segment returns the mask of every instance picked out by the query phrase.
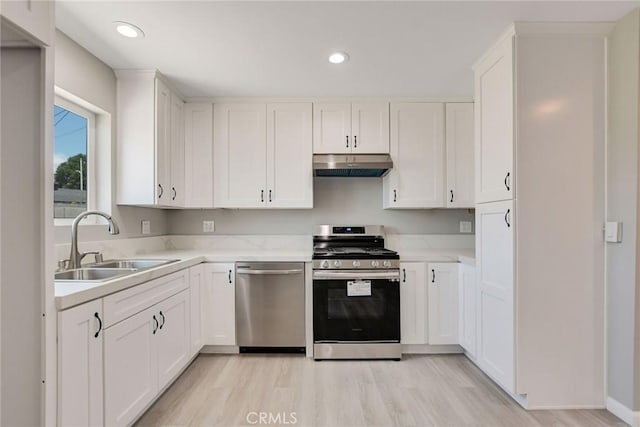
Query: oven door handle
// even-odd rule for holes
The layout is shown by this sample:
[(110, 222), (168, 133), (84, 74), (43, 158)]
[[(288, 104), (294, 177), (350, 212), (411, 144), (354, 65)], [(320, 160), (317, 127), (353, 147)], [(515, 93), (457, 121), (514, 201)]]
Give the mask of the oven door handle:
[(379, 271), (372, 272), (366, 271), (352, 271), (346, 272), (324, 271), (313, 271), (313, 280), (331, 280), (335, 279), (358, 280), (381, 279), (388, 279), (396, 281), (400, 281), (400, 275), (399, 271), (387, 271), (383, 272)]

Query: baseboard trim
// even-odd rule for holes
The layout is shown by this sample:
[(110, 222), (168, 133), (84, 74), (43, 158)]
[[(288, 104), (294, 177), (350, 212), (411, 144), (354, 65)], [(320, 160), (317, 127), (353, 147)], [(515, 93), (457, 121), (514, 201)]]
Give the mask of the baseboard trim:
[(460, 346), (455, 344), (451, 345), (440, 345), (418, 344), (402, 344), (402, 354), (447, 354), (458, 353), (462, 354), (465, 350)]
[(606, 409), (613, 414), (628, 424), (633, 427), (640, 427), (640, 411), (634, 411), (611, 397), (607, 397), (606, 404)]
[(226, 346), (208, 345), (204, 345), (200, 352), (202, 354), (239, 354), (239, 346)]

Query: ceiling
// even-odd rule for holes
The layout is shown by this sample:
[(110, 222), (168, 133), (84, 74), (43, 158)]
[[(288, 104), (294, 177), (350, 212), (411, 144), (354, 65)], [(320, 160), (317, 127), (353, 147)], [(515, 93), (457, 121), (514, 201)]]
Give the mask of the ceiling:
[[(59, 1), (55, 2), (57, 27), (112, 68), (157, 69), (171, 79), (183, 96), (356, 96), (467, 97), (473, 94), (472, 64), (512, 21), (616, 21), (634, 8), (640, 6), (640, 1), (499, 2), (417, 1), (358, 1), (354, 2), (304, 1), (279, 2), (213, 1)], [(126, 39), (115, 32), (112, 21), (126, 21), (141, 27), (147, 36), (142, 39)], [(343, 65), (331, 65), (326, 58), (335, 50), (347, 51), (351, 59)]]

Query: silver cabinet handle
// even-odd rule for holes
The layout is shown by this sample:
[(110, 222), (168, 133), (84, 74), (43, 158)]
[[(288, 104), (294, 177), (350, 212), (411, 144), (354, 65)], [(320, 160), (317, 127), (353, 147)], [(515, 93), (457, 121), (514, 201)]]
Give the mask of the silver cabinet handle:
[(237, 269), (237, 274), (256, 275), (286, 275), (299, 274), (304, 271), (301, 269), (279, 270), (261, 270), (241, 269)]

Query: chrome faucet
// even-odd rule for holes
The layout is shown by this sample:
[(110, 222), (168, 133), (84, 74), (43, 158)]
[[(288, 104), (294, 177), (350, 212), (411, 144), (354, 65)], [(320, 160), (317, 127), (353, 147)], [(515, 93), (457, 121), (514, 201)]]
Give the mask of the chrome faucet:
[(81, 268), (81, 262), (83, 257), (91, 253), (92, 252), (80, 253), (78, 250), (78, 226), (81, 220), (86, 217), (92, 215), (96, 215), (101, 216), (108, 221), (108, 231), (111, 235), (115, 235), (119, 234), (119, 229), (117, 224), (111, 216), (101, 211), (85, 211), (77, 216), (73, 221), (71, 227), (71, 248), (70, 255), (67, 267), (69, 269)]

